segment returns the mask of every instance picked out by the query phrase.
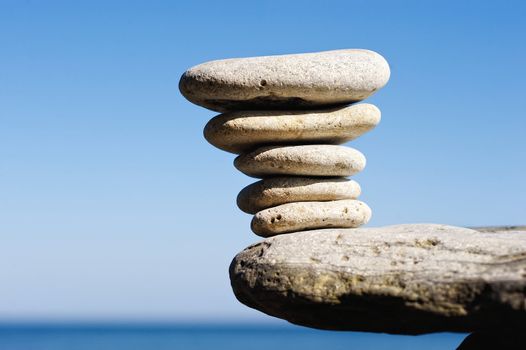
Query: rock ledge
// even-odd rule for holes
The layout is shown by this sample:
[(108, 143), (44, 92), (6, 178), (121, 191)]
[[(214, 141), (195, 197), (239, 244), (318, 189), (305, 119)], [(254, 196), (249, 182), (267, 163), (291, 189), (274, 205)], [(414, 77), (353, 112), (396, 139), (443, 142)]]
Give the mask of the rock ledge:
[(513, 230), (484, 232), (459, 227), (431, 224), (410, 224), (373, 228), (343, 229), (326, 229), (300, 232), (269, 238), (244, 250), (235, 257), (230, 267), (230, 277), (235, 296), (244, 304), (273, 316), (285, 319), (295, 324), (324, 329), (382, 332), (401, 334), (417, 334), (442, 331), (463, 332), (501, 328), (525, 327), (526, 318), (526, 232)]

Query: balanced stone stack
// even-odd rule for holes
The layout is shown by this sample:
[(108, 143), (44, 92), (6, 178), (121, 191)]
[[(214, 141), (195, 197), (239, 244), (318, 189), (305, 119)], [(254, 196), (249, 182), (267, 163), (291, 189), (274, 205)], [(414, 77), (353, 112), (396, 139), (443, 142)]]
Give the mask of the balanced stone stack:
[(364, 169), (366, 161), (362, 152), (340, 145), (358, 137), (375, 127), (380, 121), (380, 110), (372, 104), (351, 104), (366, 98), (387, 84), (390, 73), (388, 64), (380, 54), (366, 50), (340, 50), (317, 53), (221, 60), (201, 64), (186, 71), (180, 80), (180, 90), (187, 99), (196, 104), (223, 113), (210, 120), (204, 130), (205, 138), (213, 145), (223, 150), (240, 155), (234, 161), (235, 167), (246, 175), (263, 179), (244, 188), (238, 195), (237, 204), (245, 213), (254, 214), (251, 227), (255, 234), (265, 237), (305, 230), (325, 228), (355, 228), (367, 223), (371, 216), (371, 208), (357, 199), (361, 192), (360, 184), (347, 178)]
[(243, 250), (233, 259), (229, 270), (232, 287), (238, 300), (250, 307), (297, 324), (315, 328), (412, 334), (442, 331), (474, 332), (460, 348), (479, 349), (478, 344), (487, 344), (489, 337), (497, 336), (500, 344), (522, 337), (518, 348), (524, 349), (526, 318), (526, 227), (472, 229), (436, 224), (410, 224), (371, 228), (355, 228), (369, 221), (371, 213), (367, 205), (357, 199), (361, 192), (359, 184), (346, 178), (364, 169), (366, 159), (359, 151), (341, 146), (375, 127), (380, 120), (380, 111), (371, 104), (352, 104), (369, 96), (386, 84), (390, 73), (386, 61), (378, 54), (365, 50), (341, 50), (318, 53), (214, 61), (190, 68), (180, 80), (180, 90), (190, 101), (223, 114), (212, 119), (205, 128), (205, 138), (219, 149), (238, 154), (234, 165), (245, 174), (262, 179), (242, 190), (238, 197), (238, 206), (245, 212), (253, 214), (252, 229), (257, 234), (268, 238)]

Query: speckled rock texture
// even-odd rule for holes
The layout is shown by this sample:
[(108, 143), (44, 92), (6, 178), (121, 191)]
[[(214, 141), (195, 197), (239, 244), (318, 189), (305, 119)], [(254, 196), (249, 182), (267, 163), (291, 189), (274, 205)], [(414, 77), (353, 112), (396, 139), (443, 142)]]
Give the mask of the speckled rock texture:
[(363, 100), (384, 86), (389, 79), (390, 71), (388, 64), (382, 56), (372, 51), (359, 49), (347, 49), (324, 52), (219, 60), (201, 64), (191, 68), (182, 75), (179, 84), (180, 91), (189, 101), (209, 109), (221, 112), (234, 110), (289, 109), (307, 109), (347, 104)]
[(249, 176), (260, 178), (277, 175), (313, 176), (344, 177), (353, 175), (363, 170), (366, 164), (366, 159), (362, 153), (349, 147), (333, 145), (299, 145), (297, 146), (278, 146), (262, 147), (257, 149), (252, 152), (240, 155), (234, 161), (234, 166), (240, 171)]
[(367, 223), (371, 217), (371, 209), (363, 202), (356, 200), (336, 200), (338, 201), (318, 202), (297, 202), (284, 204), (260, 211), (253, 218), (251, 222), (251, 227), (254, 233), (263, 237), (268, 237), (280, 234), (287, 233), (309, 229), (326, 228), (332, 227), (347, 228), (358, 227)]
[(467, 332), (515, 328), (524, 329), (526, 322), (526, 232), (514, 230), (482, 232), (464, 228), (432, 224), (410, 224), (375, 228), (341, 229), (329, 229), (299, 232), (269, 238), (247, 248), (236, 256), (230, 265), (230, 278), (235, 295), (242, 303), (273, 316), (285, 319), (295, 324), (324, 329), (381, 332), (401, 334), (417, 334), (442, 331)]
[(295, 202), (316, 201), (329, 201), (345, 199), (357, 199), (361, 193), (361, 187), (356, 181), (343, 178), (320, 178), (298, 177), (275, 177), (258, 181), (244, 188), (237, 196), (237, 205), (243, 211), (250, 214), (254, 214), (264, 209), (287, 203)]
[(208, 142), (216, 147), (229, 152), (238, 154), (252, 150), (260, 146), (286, 144), (341, 144), (354, 139), (371, 130), (380, 122), (381, 116), (380, 110), (373, 105), (364, 103), (345, 107), (322, 110), (294, 111), (244, 111), (227, 113), (219, 115), (209, 121), (204, 130), (204, 135)]

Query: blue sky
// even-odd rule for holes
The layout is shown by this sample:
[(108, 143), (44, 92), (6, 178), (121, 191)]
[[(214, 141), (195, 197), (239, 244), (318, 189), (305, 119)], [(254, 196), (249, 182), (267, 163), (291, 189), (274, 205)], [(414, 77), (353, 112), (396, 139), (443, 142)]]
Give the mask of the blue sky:
[(364, 172), (356, 176), (363, 189), (362, 199), (374, 209), (370, 226), (414, 222), (432, 222), (459, 225), (494, 225), (525, 224), (526, 194), (525, 82), (526, 76), (526, 6), (521, 2), (327, 1), (28, 1), (0, 0), (0, 251), (0, 318), (6, 320), (116, 320), (246, 320), (265, 321), (269, 318), (239, 304), (231, 293), (227, 272), (230, 259), (243, 248), (259, 239), (249, 229), (250, 218), (235, 206), (236, 193), (253, 180), (234, 170), (232, 155), (211, 147), (202, 136), (202, 128), (215, 113), (190, 104), (178, 93), (178, 79), (185, 69), (211, 59), (318, 51), (343, 48), (368, 48), (379, 52), (391, 63), (391, 79), (387, 86), (368, 101), (382, 109), (382, 121), (378, 128), (351, 144), (365, 154), (369, 162)]

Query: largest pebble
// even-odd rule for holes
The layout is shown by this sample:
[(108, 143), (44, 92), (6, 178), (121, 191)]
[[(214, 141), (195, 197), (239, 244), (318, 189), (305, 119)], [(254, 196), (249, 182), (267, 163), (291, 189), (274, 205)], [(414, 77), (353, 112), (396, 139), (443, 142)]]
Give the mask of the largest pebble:
[(346, 49), (324, 52), (217, 60), (201, 64), (187, 70), (180, 79), (179, 88), (181, 92), (189, 101), (209, 109), (221, 112), (232, 110), (289, 109), (305, 109), (317, 107), (346, 104), (363, 100), (384, 86), (389, 79), (390, 71), (388, 64), (382, 56), (372, 51), (359, 49)]

